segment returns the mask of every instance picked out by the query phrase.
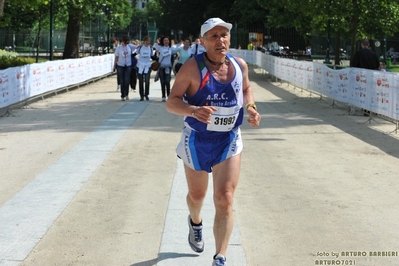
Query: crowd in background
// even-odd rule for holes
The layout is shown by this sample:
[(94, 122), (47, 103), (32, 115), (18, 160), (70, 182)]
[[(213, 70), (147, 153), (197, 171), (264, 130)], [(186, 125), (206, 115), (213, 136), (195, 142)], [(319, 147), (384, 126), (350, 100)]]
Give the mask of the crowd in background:
[[(176, 75), (183, 64), (191, 57), (197, 54), (200, 54), (206, 51), (198, 38), (192, 43), (190, 39), (186, 38), (178, 41), (171, 39), (167, 36), (156, 39), (152, 46), (150, 36), (145, 36), (142, 41), (138, 40), (130, 40), (128, 36), (123, 36), (115, 45), (115, 64), (114, 69), (117, 73), (117, 91), (121, 91), (121, 99), (124, 101), (129, 100), (129, 87), (132, 92), (136, 92), (137, 80), (139, 84), (140, 101), (149, 100), (150, 84), (151, 71), (157, 71), (153, 82), (161, 81), (162, 101), (166, 101), (170, 93), (170, 83), (172, 74)], [(160, 67), (156, 70), (152, 70), (152, 62), (158, 62)]]

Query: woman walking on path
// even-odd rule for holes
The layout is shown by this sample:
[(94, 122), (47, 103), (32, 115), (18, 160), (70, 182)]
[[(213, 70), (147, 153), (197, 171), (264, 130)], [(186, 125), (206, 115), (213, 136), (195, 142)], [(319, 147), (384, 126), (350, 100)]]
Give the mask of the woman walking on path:
[(175, 66), (176, 75), (178, 73), (182, 65), (190, 58), (192, 54), (191, 53), (190, 44), (191, 44), (189, 39), (185, 39), (183, 45), (183, 47), (178, 48), (177, 53), (178, 51), (179, 56), (178, 57), (178, 61)]
[[(148, 100), (149, 100), (149, 96), (148, 98), (150, 87), (151, 62), (151, 58), (153, 55), (153, 50), (150, 44), (151, 39), (150, 36), (146, 36), (143, 40), (143, 45), (138, 47), (136, 52), (139, 58), (138, 59), (137, 66), (139, 85), (140, 101), (144, 101), (144, 97)], [(144, 86), (144, 81), (145, 83), (145, 89)]]
[(168, 96), (169, 98), (170, 90), (170, 86), (172, 66), (172, 55), (176, 53), (176, 50), (173, 50), (171, 46), (171, 42), (169, 37), (163, 37), (160, 41), (160, 46), (158, 47), (159, 59), (160, 67), (158, 71), (161, 84), (162, 97), (162, 101), (166, 101), (166, 96)]
[(122, 101), (128, 100), (130, 80), (132, 68), (132, 63), (131, 56), (133, 51), (131, 46), (129, 44), (130, 41), (128, 36), (123, 36), (121, 41), (121, 45), (118, 46), (115, 51), (115, 58), (114, 71), (117, 70), (118, 79), (120, 83), (121, 97)]

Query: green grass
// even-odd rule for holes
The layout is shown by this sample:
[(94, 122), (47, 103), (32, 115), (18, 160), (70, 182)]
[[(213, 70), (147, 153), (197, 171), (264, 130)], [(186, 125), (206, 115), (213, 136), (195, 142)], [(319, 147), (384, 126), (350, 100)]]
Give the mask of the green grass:
[(391, 72), (393, 72), (398, 73), (399, 71), (399, 65), (392, 65), (392, 66), (388, 68)]
[[(17, 53), (8, 51), (0, 50), (0, 70), (6, 69), (12, 67), (21, 66), (34, 63), (36, 62), (36, 58), (26, 57), (20, 57)], [(48, 60), (46, 59), (40, 59), (39, 57), (39, 62), (44, 62)]]

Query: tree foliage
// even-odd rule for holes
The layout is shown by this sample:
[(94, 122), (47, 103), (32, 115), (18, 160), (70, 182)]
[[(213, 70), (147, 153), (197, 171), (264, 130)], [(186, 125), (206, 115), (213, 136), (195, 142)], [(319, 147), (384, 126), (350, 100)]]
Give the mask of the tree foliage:
[(0, 27), (10, 27), (13, 31), (18, 32), (23, 29), (30, 28), (37, 22), (41, 19), (48, 21), (48, 16), (44, 15), (49, 12), (49, 0), (19, 0), (18, 3), (10, 1), (5, 2), (4, 10), (4, 14), (0, 19)]
[(170, 35), (170, 29), (178, 30), (182, 30), (186, 35), (195, 37), (199, 36), (200, 27), (205, 20), (211, 17), (219, 17), (226, 20), (230, 20), (229, 11), (230, 11), (232, 2), (224, 0), (222, 1), (204, 0), (200, 1), (194, 0), (157, 0), (159, 7), (159, 16), (155, 18), (161, 35)]
[(60, 4), (68, 13), (68, 22), (66, 40), (63, 56), (64, 59), (69, 58), (77, 58), (79, 55), (79, 38), (80, 26), (82, 21), (91, 19), (92, 15), (96, 16), (102, 13), (104, 14), (106, 23), (111, 27), (119, 26), (124, 27), (130, 23), (130, 20), (125, 18), (130, 18), (132, 14), (132, 8), (129, 0), (108, 0), (100, 3), (96, 1), (88, 0), (59, 0)]
[[(55, 23), (59, 29), (63, 24), (67, 31), (67, 38), (65, 47), (64, 58), (72, 58), (77, 57), (80, 26), (84, 22), (98, 17), (102, 14), (107, 24), (114, 28), (124, 28), (132, 21), (143, 24), (148, 21), (155, 21), (161, 35), (170, 35), (171, 30), (182, 30), (185, 36), (191, 35), (195, 37), (199, 35), (200, 26), (207, 18), (218, 17), (241, 26), (262, 25), (269, 28), (295, 28), (305, 37), (314, 34), (326, 35), (331, 32), (335, 37), (350, 38), (353, 44), (355, 40), (364, 37), (371, 38), (385, 34), (392, 35), (399, 31), (399, 4), (397, 0), (259, 0), (201, 0), (159, 0), (147, 1), (147, 8), (145, 12), (135, 8), (137, 0), (105, 0), (101, 1), (87, 0), (53, 0), (56, 6)], [(15, 1), (5, 0), (4, 15), (0, 17), (0, 26), (9, 26), (16, 32), (22, 29), (30, 28), (40, 22), (43, 27), (48, 27), (49, 19), (49, 0), (21, 0)], [(104, 15), (104, 4), (109, 12)], [(4, 0), (0, 0), (0, 6)]]
[(235, 22), (237, 22), (242, 25), (251, 25), (262, 24), (267, 26), (267, 16), (270, 12), (269, 9), (261, 5), (255, 0), (236, 0), (232, 5), (230, 11), (230, 19)]
[(351, 39), (351, 50), (354, 51), (355, 42), (357, 39), (366, 37), (371, 38), (385, 34), (392, 35), (399, 30), (399, 5), (397, 0), (322, 0), (257, 0), (260, 5), (264, 7), (269, 7), (270, 12), (267, 17), (268, 22), (270, 27), (295, 27), (303, 36), (311, 34), (321, 34), (325, 35), (330, 32), (339, 38), (343, 37)]

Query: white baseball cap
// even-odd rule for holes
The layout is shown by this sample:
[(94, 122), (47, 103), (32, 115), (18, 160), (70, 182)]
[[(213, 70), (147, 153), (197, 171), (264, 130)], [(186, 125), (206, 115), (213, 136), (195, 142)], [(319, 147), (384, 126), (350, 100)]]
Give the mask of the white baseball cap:
[(212, 29), (217, 26), (222, 26), (226, 28), (230, 31), (232, 27), (232, 24), (226, 22), (219, 18), (211, 18), (206, 21), (205, 21), (201, 27), (201, 37), (203, 37), (206, 32)]

